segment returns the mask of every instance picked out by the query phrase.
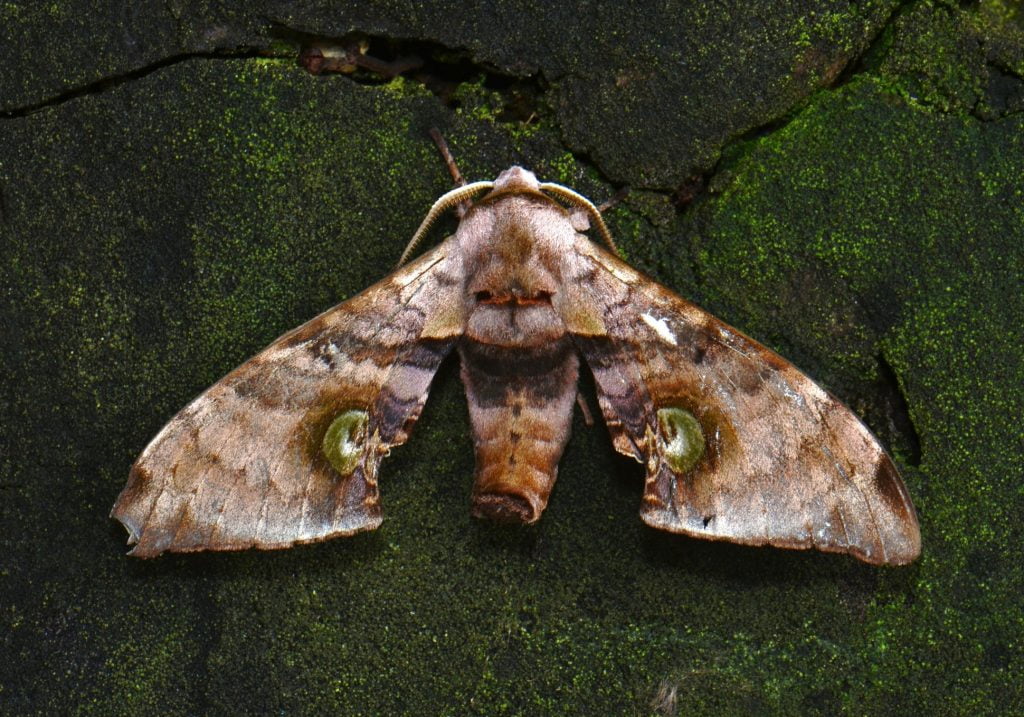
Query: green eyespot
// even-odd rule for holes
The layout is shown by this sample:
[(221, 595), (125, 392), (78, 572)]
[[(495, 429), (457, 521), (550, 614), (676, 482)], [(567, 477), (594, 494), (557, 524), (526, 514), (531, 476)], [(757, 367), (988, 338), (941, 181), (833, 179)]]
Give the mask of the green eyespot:
[(323, 453), (334, 468), (342, 476), (346, 476), (352, 473), (358, 465), (362, 452), (368, 415), (365, 410), (351, 409), (337, 416), (332, 422), (325, 433), (322, 445)]
[(677, 473), (683, 473), (694, 467), (703, 455), (705, 448), (705, 442), (700, 423), (690, 412), (678, 407), (667, 407), (657, 411), (664, 457), (673, 471)]

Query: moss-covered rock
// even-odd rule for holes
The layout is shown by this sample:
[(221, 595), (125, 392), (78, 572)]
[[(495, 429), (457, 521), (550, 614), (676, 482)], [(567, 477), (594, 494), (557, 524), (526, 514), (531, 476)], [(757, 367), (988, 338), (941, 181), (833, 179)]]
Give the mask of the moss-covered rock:
[[(991, 122), (939, 112), (908, 101), (885, 80), (865, 77), (818, 98), (785, 127), (746, 149), (719, 178), (718, 195), (694, 211), (690, 231), (699, 258), (702, 287), (710, 302), (753, 334), (766, 339), (846, 397), (898, 451), (922, 517), (924, 556), (904, 597), (911, 605), (872, 606), (865, 617), (874, 632), (872, 685), (855, 684), (849, 706), (867, 703), (867, 712), (937, 710), (950, 698), (990, 714), (1005, 700), (1022, 696), (1011, 669), (1022, 635), (1019, 617), (1024, 589), (1016, 515), (1022, 514), (1024, 428), (1013, 417), (1024, 414), (1024, 354), (1021, 341), (1024, 219), (1024, 120), (1019, 114)], [(915, 435), (900, 435), (899, 408), (885, 402), (890, 369), (899, 381)], [(974, 655), (962, 663), (951, 655)]]
[(36, 7), (0, 2), (0, 86), (11, 88), (0, 100), (0, 110), (10, 111), (181, 56), (194, 53), (290, 51), (295, 58), (300, 40), (347, 38), (354, 34), (416, 42), (433, 41), (431, 53), (446, 61), (464, 55), (483, 72), (487, 67), (513, 77), (530, 77), (538, 84), (544, 111), (553, 113), (569, 148), (589, 156), (613, 182), (670, 190), (713, 168), (723, 144), (749, 130), (779, 119), (814, 91), (835, 81), (845, 67), (862, 53), (896, 7), (896, 0), (818, 0), (812, 3), (753, 3), (736, 0), (712, 5), (683, 2), (637, 5), (615, 1), (541, 4), (523, 1), (495, 3), (434, 2), (428, 5), (404, 0), (352, 3), (300, 3), (284, 0), (243, 3), (193, 3), (141, 0), (125, 10), (122, 3), (101, 2), (98, 9), (67, 2)]
[(956, 2), (936, 0), (911, 4), (894, 22), (887, 38), (885, 54), (878, 67), (882, 76), (893, 79), (893, 87), (909, 100), (947, 112), (970, 113), (981, 119), (994, 119), (1024, 111), (1024, 22), (1021, 18), (1019, 4), (988, 1), (966, 9)]
[[(501, 88), (487, 81), (462, 83), (453, 108), (409, 78), (361, 86), (344, 77), (310, 77), (287, 59), (190, 59), (24, 116), (0, 118), (0, 319), (3, 329), (0, 453), (0, 712), (142, 713), (329, 712), (346, 714), (999, 713), (1024, 703), (1021, 550), (1024, 371), (1020, 277), (1024, 275), (1024, 120), (1008, 94), (979, 79), (996, 64), (1014, 82), (1017, 17), (994, 2), (963, 6), (915, 1), (898, 13), (857, 71), (834, 89), (817, 91), (868, 41), (893, 5), (849, 4), (801, 21), (783, 12), (763, 20), (767, 51), (733, 54), (752, 15), (708, 17), (671, 50), (664, 39), (677, 25), (624, 8), (581, 20), (571, 14), (518, 44), (487, 42), (484, 29), (512, 34), (513, 11), (493, 6), (463, 12), (386, 4), (318, 16), (303, 4), (280, 5), (273, 20), (311, 33), (392, 32), (404, 22), (434, 29), (422, 33), (514, 73), (544, 72), (554, 99), (527, 124), (500, 121)], [(601, 201), (613, 191), (600, 177), (639, 178), (649, 185), (609, 212), (609, 222), (628, 260), (789, 357), (853, 405), (893, 449), (921, 515), (925, 555), (911, 568), (879, 570), (842, 557), (705, 543), (651, 532), (636, 519), (641, 470), (613, 454), (605, 429), (576, 423), (549, 509), (535, 529), (506, 529), (469, 519), (472, 450), (456, 364), (443, 366), (411, 441), (383, 463), (381, 481), (386, 522), (372, 534), (275, 553), (173, 556), (142, 563), (122, 557), (124, 532), (106, 516), (133, 459), (162, 423), (204, 387), (282, 332), (387, 273), (432, 200), (451, 184), (425, 133), (433, 125), (444, 130), (467, 177), (484, 179), (517, 162)], [(731, 144), (705, 187), (680, 214), (665, 187), (713, 159), (726, 138), (795, 106), (801, 108), (781, 124)], [(704, 118), (689, 124), (624, 115), (603, 124), (600, 109), (620, 102), (621, 94)], [(611, 64), (634, 70), (614, 89), (593, 48), (618, 42)], [(716, 85), (727, 104), (703, 108), (690, 83)], [(701, 70), (685, 77), (663, 63), (667, 51)], [(232, 10), (166, 4), (202, 19)], [(228, 34), (242, 42), (263, 32), (240, 21)], [(812, 48), (805, 63), (793, 64), (792, 47)], [(582, 39), (601, 30), (602, 42), (580, 51)], [(744, 74), (767, 89), (752, 99)], [(114, 23), (99, 12), (84, 28)], [(964, 37), (987, 42), (979, 56)], [(52, 25), (54, 38), (79, 25)], [(593, 148), (586, 162), (571, 150)]]

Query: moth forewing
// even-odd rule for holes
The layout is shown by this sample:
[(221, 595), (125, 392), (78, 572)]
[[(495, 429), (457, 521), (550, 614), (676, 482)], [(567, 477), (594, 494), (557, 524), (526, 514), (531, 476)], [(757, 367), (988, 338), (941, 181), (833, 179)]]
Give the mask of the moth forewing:
[[(392, 446), (403, 443), (425, 400), (433, 373), (457, 341), (457, 334), (439, 330), (447, 324), (438, 314), (460, 298), (459, 267), (443, 244), (369, 289), (285, 335), (219, 381), (173, 418), (138, 459), (111, 513), (127, 527), (136, 557), (152, 557), (165, 551), (230, 550), (249, 548), (280, 548), (376, 528), (381, 519), (376, 479), (378, 462)], [(340, 416), (366, 425), (347, 432), (345, 449), (325, 450), (325, 440)], [(422, 336), (422, 329), (433, 324), (436, 335)]]
[[(645, 456), (648, 472), (641, 515), (652, 527), (699, 537), (752, 544), (850, 553), (867, 562), (900, 564), (912, 561), (920, 552), (919, 526), (910, 498), (889, 456), (853, 412), (778, 355), (640, 274), (592, 244), (587, 250), (595, 268), (592, 296), (613, 296), (620, 316), (606, 321), (607, 340), (581, 342), (581, 352), (594, 374), (606, 421), (624, 431)], [(705, 445), (699, 458), (683, 470), (672, 460), (680, 456), (658, 415), (669, 408), (695, 418)]]
[[(577, 231), (590, 224), (613, 253), (614, 245), (598, 210), (588, 200), (560, 185), (540, 184), (532, 173), (514, 166), (492, 182), (468, 184), (440, 198), (412, 239), (402, 262), (440, 213), (488, 190), (464, 215), (454, 236), (361, 294), (292, 331), (214, 385), (176, 416), (141, 455), (111, 513), (128, 528), (135, 556), (150, 557), (166, 551), (278, 548), (376, 528), (381, 520), (376, 468), (391, 447), (404, 442), (420, 413), (435, 371), (453, 347), (460, 355), (475, 445), (474, 515), (527, 524), (538, 520), (548, 501), (569, 432), (581, 357), (590, 367), (614, 448), (647, 466), (641, 516), (650, 526), (697, 537), (849, 553), (870, 563), (906, 563), (920, 552), (919, 528), (905, 487), (885, 451), (851, 412), (785, 360), (645, 277)], [(556, 199), (571, 203), (570, 213)]]

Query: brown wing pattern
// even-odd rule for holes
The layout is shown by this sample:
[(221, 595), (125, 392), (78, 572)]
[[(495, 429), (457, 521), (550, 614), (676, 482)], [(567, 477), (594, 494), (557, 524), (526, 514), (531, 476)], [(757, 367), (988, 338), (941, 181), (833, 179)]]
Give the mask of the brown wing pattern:
[[(648, 471), (641, 516), (652, 527), (702, 538), (849, 553), (872, 564), (911, 562), (921, 552), (917, 519), (905, 487), (888, 455), (855, 414), (781, 357), (645, 277), (594, 244), (580, 240), (576, 282), (589, 288), (591, 300), (604, 307), (604, 330), (576, 338), (596, 380), (600, 404), (618, 451), (645, 463)], [(706, 446), (695, 465), (679, 473), (667, 464), (665, 438), (659, 434), (658, 409), (680, 407), (697, 419)]]
[[(137, 460), (111, 514), (128, 528), (135, 557), (153, 557), (165, 551), (222, 550), (283, 547), (376, 528), (381, 520), (376, 477), (378, 463), (390, 447), (404, 442), (424, 403), (432, 377), (461, 331), (460, 318), (451, 308), (458, 305), (460, 262), (442, 245), (372, 287), (287, 334), (204, 392), (167, 424)], [(365, 417), (352, 472), (341, 476), (320, 448), (332, 419), (351, 409)]]

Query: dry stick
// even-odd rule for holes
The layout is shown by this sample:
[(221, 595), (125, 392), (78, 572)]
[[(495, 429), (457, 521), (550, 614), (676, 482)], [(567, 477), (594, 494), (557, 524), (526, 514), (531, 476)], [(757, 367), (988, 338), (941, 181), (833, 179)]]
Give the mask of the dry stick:
[(423, 60), (416, 56), (400, 57), (390, 62), (371, 57), (364, 54), (355, 54), (352, 59), (353, 63), (363, 68), (376, 73), (387, 80), (408, 71), (420, 68), (423, 64)]
[(387, 80), (408, 71), (422, 67), (423, 61), (419, 57), (413, 56), (400, 57), (391, 62), (366, 55), (367, 45), (353, 44), (333, 46), (325, 44), (306, 47), (300, 52), (299, 59), (300, 64), (313, 74), (334, 73), (350, 74), (361, 68), (377, 74)]
[[(445, 162), (449, 172), (457, 186), (465, 186), (467, 183), (459, 170), (447, 143), (440, 131), (436, 128), (431, 128), (428, 133), (437, 147)], [(457, 205), (455, 209), (457, 215), (460, 220), (463, 217), (471, 205), (469, 200), (464, 200)]]
[(601, 204), (597, 206), (598, 211), (602, 213), (610, 209), (619, 203), (629, 194), (629, 187), (622, 187), (610, 198)]

